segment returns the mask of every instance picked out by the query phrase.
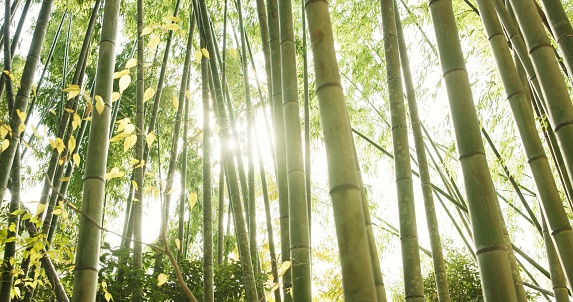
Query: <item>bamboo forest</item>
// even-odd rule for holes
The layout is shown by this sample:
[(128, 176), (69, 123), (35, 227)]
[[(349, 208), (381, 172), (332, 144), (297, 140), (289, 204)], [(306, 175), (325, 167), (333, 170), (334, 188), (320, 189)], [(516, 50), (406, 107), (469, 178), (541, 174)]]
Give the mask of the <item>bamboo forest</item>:
[(0, 302), (19, 301), (99, 302), (122, 301), (224, 301), (475, 302), (573, 301), (573, 2), (569, 0), (364, 0), (1, 0), (0, 23)]

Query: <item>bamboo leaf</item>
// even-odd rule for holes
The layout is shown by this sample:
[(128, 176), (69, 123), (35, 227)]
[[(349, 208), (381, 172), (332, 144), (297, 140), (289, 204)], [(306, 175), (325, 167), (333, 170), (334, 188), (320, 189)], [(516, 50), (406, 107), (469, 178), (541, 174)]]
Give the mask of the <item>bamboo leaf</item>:
[(209, 55), (209, 51), (205, 48), (202, 48), (201, 51), (204, 57), (207, 57), (205, 58), (210, 59)]
[(198, 49), (195, 53), (195, 59), (197, 64), (200, 64), (201, 63), (202, 55), (201, 51), (199, 50)]
[(153, 36), (148, 43), (147, 47), (150, 49), (154, 49), (160, 42), (160, 40), (159, 36)]
[(111, 99), (112, 103), (118, 100), (120, 97), (121, 96), (119, 92), (114, 92), (112, 93), (112, 97)]
[(235, 59), (237, 59), (238, 55), (237, 54), (237, 50), (234, 48), (230, 48), (229, 51), (230, 55)]
[(106, 173), (105, 178), (105, 180), (108, 180), (114, 178), (123, 177), (125, 173), (120, 171), (117, 167), (114, 167), (110, 172)]
[(132, 180), (131, 183), (134, 188), (135, 191), (138, 191), (138, 185), (136, 181)]
[(129, 69), (136, 66), (137, 64), (137, 59), (133, 58), (130, 59), (126, 62), (125, 69)]
[(123, 139), (129, 135), (123, 132), (111, 138), (109, 142), (112, 143), (119, 141)]
[(180, 244), (180, 240), (177, 238), (175, 238), (175, 244), (177, 249), (179, 250), (181, 249)]
[(152, 132), (150, 132), (147, 136), (146, 140), (148, 147), (151, 147), (156, 138), (155, 134)]
[(77, 168), (80, 165), (81, 159), (79, 154), (78, 153), (74, 153), (76, 154), (73, 154), (73, 161)]
[(191, 192), (189, 196), (189, 201), (190, 210), (192, 210), (195, 205), (197, 201), (198, 196), (196, 192)]
[(25, 120), (27, 115), (26, 112), (21, 112), (17, 107), (16, 112), (21, 121), (24, 121)]
[(178, 23), (182, 21), (179, 17), (175, 16), (170, 16), (170, 20), (174, 22)]
[(174, 23), (170, 23), (172, 24), (168, 24), (162, 27), (166, 30), (170, 30), (174, 31), (179, 29), (180, 28), (178, 24)]
[(76, 147), (76, 138), (75, 140), (74, 136), (70, 136), (70, 137), (68, 141), (68, 152), (70, 152), (70, 153), (74, 151)]
[(80, 85), (73, 84), (69, 84), (66, 88), (61, 91), (66, 92), (68, 93), (67, 100), (68, 100), (80, 94), (81, 90), (82, 89), (78, 86)]
[(8, 139), (4, 139), (6, 140), (3, 140), (2, 144), (2, 148), (0, 153), (5, 151), (9, 146), (10, 145), (10, 141)]
[(158, 280), (157, 286), (161, 286), (166, 283), (167, 279), (168, 279), (168, 275), (164, 274), (165, 273), (160, 273), (157, 278)]
[(55, 216), (60, 215), (61, 215), (63, 211), (61, 210), (63, 209), (56, 209), (52, 211), (52, 215), (57, 215)]
[(291, 262), (289, 261), (284, 261), (280, 266), (278, 270), (278, 275), (281, 276), (285, 274), (287, 270), (291, 267)]
[(114, 80), (130, 74), (130, 71), (128, 69), (124, 69), (124, 70), (117, 72), (114, 73), (113, 78)]
[(136, 144), (137, 140), (137, 136), (136, 134), (132, 134), (124, 140), (124, 152), (128, 151), (130, 149)]
[(155, 89), (151, 88), (147, 88), (144, 93), (143, 100), (144, 103), (150, 99), (152, 98), (155, 93)]
[(151, 26), (146, 26), (142, 31), (141, 36), (146, 35), (152, 32), (153, 31), (153, 27)]
[(131, 79), (130, 75), (129, 74), (125, 74), (127, 75), (122, 76), (119, 81), (119, 93), (122, 94), (125, 89), (130, 85)]
[(186, 96), (189, 101), (191, 101), (191, 92), (188, 90), (186, 90), (185, 93)]
[(134, 125), (130, 123), (131, 124), (126, 125), (124, 131), (123, 129), (123, 133), (129, 134), (133, 133), (135, 129), (135, 125)]
[(176, 111), (178, 110), (179, 102), (178, 98), (174, 96), (172, 96), (172, 99), (173, 105)]
[(105, 106), (104, 102), (101, 96), (97, 95), (95, 97), (96, 105), (95, 103), (96, 111), (101, 115), (103, 113)]
[(62, 182), (65, 182), (70, 180), (70, 177), (64, 177), (60, 178), (61, 183)]
[(35, 215), (37, 216), (41, 214), (45, 210), (46, 206), (45, 204), (38, 204), (37, 206)]

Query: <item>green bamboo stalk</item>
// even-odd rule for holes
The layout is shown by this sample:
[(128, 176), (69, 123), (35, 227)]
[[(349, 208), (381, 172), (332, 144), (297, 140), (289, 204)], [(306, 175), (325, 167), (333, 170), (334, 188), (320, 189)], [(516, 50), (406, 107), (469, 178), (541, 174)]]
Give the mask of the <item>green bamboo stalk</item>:
[(304, 159), (302, 151), (302, 144), (299, 107), (294, 32), (291, 0), (278, 0), (280, 42), (282, 93), (282, 103), (285, 129), (286, 155), (286, 161), (288, 185), (288, 197), (291, 263), (293, 288), (293, 301), (311, 301), (312, 297), (311, 283), (312, 283), (310, 263), (310, 244), (306, 194), (306, 186), (304, 170)]
[[(227, 153), (225, 159), (226, 169), (226, 173), (229, 183), (231, 202), (233, 209), (233, 216), (235, 224), (240, 259), (245, 283), (246, 301), (250, 302), (254, 302), (258, 301), (254, 274), (249, 247), (247, 232), (245, 225), (244, 213), (238, 190), (239, 187), (236, 174), (236, 167), (232, 159), (231, 154)], [(221, 134), (225, 141), (231, 138), (228, 127), (228, 123), (225, 111), (221, 81), (219, 77), (217, 60), (213, 59), (208, 62), (211, 69), (211, 75), (213, 82), (217, 108), (217, 117), (219, 125), (221, 125)], [(196, 4), (196, 9), (198, 12), (198, 23), (201, 33), (205, 38), (207, 49), (211, 54), (216, 54), (215, 45), (210, 28), (209, 17), (205, 1), (203, 0), (198, 0)]]
[[(129, 211), (129, 204), (131, 204), (131, 215), (133, 219), (132, 227), (134, 240), (133, 245), (133, 264), (134, 286), (132, 287), (132, 301), (134, 302), (142, 299), (141, 279), (143, 262), (143, 247), (141, 243), (142, 237), (142, 224), (144, 193), (143, 195), (145, 166), (143, 161), (145, 160), (144, 153), (146, 148), (145, 121), (145, 107), (144, 102), (145, 80), (145, 72), (144, 37), (142, 34), (144, 26), (144, 4), (143, 0), (137, 0), (137, 69), (136, 92), (136, 134), (137, 138), (134, 157), (139, 162), (133, 170), (133, 180), (136, 185), (132, 184), (133, 192), (133, 198), (129, 201), (125, 211)], [(129, 220), (123, 223), (129, 223)]]
[[(573, 259), (568, 256), (573, 249), (573, 232), (565, 211), (540, 139), (537, 133), (530, 103), (524, 90), (503, 35), (502, 29), (491, 2), (484, 2), (480, 11), (487, 12), (487, 16), (482, 16), (496, 59), (507, 95), (521, 136), (530, 167), (532, 171), (547, 220), (559, 255), (562, 260), (562, 264), (570, 286), (573, 284)], [(550, 79), (542, 78), (552, 75), (536, 66), (542, 61), (547, 63), (544, 47), (536, 48), (530, 52), (546, 100), (553, 100), (552, 96), (548, 94), (547, 90)], [(529, 10), (526, 5), (514, 3), (516, 10), (516, 14), (526, 36), (526, 43), (530, 48), (533, 41), (544, 40), (540, 37), (535, 37), (535, 32), (527, 33), (526, 30), (536, 30), (529, 22), (524, 26), (522, 18), (528, 15)], [(566, 124), (560, 132), (555, 131), (559, 140), (563, 140), (564, 136), (559, 135), (568, 132)], [(573, 119), (573, 106), (569, 103), (570, 111)], [(551, 105), (547, 104), (551, 115), (556, 113), (551, 111)], [(567, 163), (567, 153), (563, 153)], [(567, 111), (564, 106), (560, 110)], [(532, 24), (537, 19), (531, 19)], [(554, 83), (560, 83), (557, 79)], [(563, 113), (559, 111), (558, 116)]]
[(425, 211), (430, 240), (436, 285), (439, 302), (445, 302), (450, 301), (446, 272), (438, 223), (432, 191), (429, 169), (425, 151), (420, 119), (418, 112), (416, 96), (410, 69), (410, 65), (402, 27), (400, 18), (398, 13), (396, 1), (394, 2), (396, 27), (398, 38), (399, 53), (406, 90), (407, 101), (414, 139), (422, 188)]
[(395, 16), (393, 0), (380, 0), (386, 68), (386, 75), (389, 97), (393, 146), (394, 152), (395, 176), (399, 213), (404, 288), (406, 301), (424, 301), (424, 294), (420, 261), (413, 188), (406, 116), (400, 71), (401, 67)]
[[(185, 207), (185, 202), (188, 195), (186, 190), (187, 180), (187, 167), (188, 147), (189, 109), (190, 100), (186, 98), (186, 92), (188, 88), (191, 66), (191, 60), (193, 44), (193, 36), (196, 18), (191, 6), (190, 10), (189, 23), (190, 23), (188, 31), (186, 53), (183, 68), (183, 74), (180, 85), (179, 96), (179, 101), (184, 100), (184, 106), (182, 122), (183, 122), (183, 144), (181, 154), (180, 177), (180, 189), (179, 204), (178, 237), (181, 247), (185, 247), (184, 229)], [(180, 248), (177, 252), (177, 257), (178, 261), (182, 261), (182, 249)]]
[(83, 188), (82, 210), (89, 218), (82, 215), (80, 219), (74, 276), (74, 285), (72, 298), (73, 302), (88, 301), (95, 301), (97, 288), (100, 242), (100, 229), (90, 219), (94, 220), (101, 226), (103, 203), (105, 191), (105, 178), (108, 148), (108, 136), (111, 113), (111, 97), (113, 86), (113, 78), (115, 58), (115, 46), (119, 17), (119, 0), (108, 0), (105, 4), (95, 86), (95, 99), (101, 98), (100, 102), (105, 104), (104, 109), (100, 112), (95, 111), (92, 116), (87, 152)]
[(566, 280), (561, 266), (559, 260), (555, 247), (550, 234), (543, 214), (541, 217), (542, 221), (543, 231), (543, 235), (547, 253), (547, 260), (548, 258), (552, 286), (555, 297), (555, 302), (569, 302), (568, 292)]
[(316, 80), (316, 93), (318, 97), (321, 121), (326, 148), (329, 177), (330, 194), (332, 200), (342, 271), (342, 282), (345, 301), (377, 301), (377, 298), (364, 214), (362, 197), (357, 172), (355, 152), (346, 106), (336, 59), (332, 30), (327, 1), (305, 1), (306, 11), (314, 64)]
[[(209, 80), (208, 67), (209, 61), (204, 55), (201, 61), (202, 89), (202, 101), (203, 123), (203, 155), (202, 160), (203, 192), (203, 301), (208, 302), (214, 301), (214, 282), (213, 259), (213, 237), (212, 204), (211, 166), (211, 136), (210, 113)], [(205, 49), (205, 38), (201, 35), (201, 47)]]
[(454, 127), (458, 152), (463, 174), (474, 243), (478, 261), (485, 301), (517, 301), (510, 265), (502, 231), (501, 218), (497, 213), (498, 206), (495, 191), (487, 163), (479, 128), (479, 124), (473, 101), (471, 89), (463, 55), (458, 35), (451, 0), (430, 0), (429, 5), (434, 26), (443, 74), (450, 103), (451, 115)]
[[(6, 238), (8, 239), (17, 237), (20, 219), (20, 215), (16, 211), (20, 208), (21, 180), (20, 149), (18, 148), (16, 152), (11, 174), (11, 183), (10, 188), (11, 198), (8, 217), (8, 226)], [(13, 272), (16, 253), (16, 240), (6, 241), (4, 249), (4, 255), (1, 268), (2, 268), (1, 284), (0, 289), (0, 302), (10, 302), (11, 298), (12, 288), (14, 284), (14, 276)]]
[[(288, 181), (287, 177), (285, 131), (285, 127), (283, 111), (282, 84), (282, 71), (280, 52), (280, 36), (279, 31), (278, 8), (277, 0), (268, 0), (267, 5), (269, 33), (269, 41), (271, 53), (271, 70), (272, 88), (271, 92), (273, 113), (272, 114), (274, 127), (276, 163), (276, 178), (278, 193), (280, 228), (281, 262), (290, 261), (290, 245)], [(292, 272), (290, 268), (282, 275), (282, 284), (283, 300), (287, 302), (293, 301), (290, 293), (292, 286)]]
[(4, 152), (0, 153), (0, 201), (3, 200), (7, 186), (10, 172), (17, 146), (20, 144), (20, 134), (18, 129), (22, 121), (16, 111), (17, 108), (21, 112), (26, 112), (28, 102), (33, 83), (34, 77), (39, 60), (42, 47), (50, 18), (52, 8), (53, 0), (44, 0), (40, 9), (25, 65), (23, 70), (19, 88), (15, 100), (13, 110), (11, 110), (10, 117), (12, 133), (9, 146)]
[[(277, 259), (275, 251), (275, 246), (273, 230), (270, 205), (265, 171), (260, 144), (260, 140), (257, 140), (257, 149), (259, 161), (259, 166), (261, 182), (265, 210), (265, 214), (269, 249), (269, 253), (271, 265), (271, 272), (273, 279), (273, 284), (278, 284), (279, 280), (278, 270)], [(275, 302), (281, 302), (281, 297), (279, 290), (274, 290), (273, 293), (274, 294)], [(262, 107), (261, 110), (265, 110)]]
[(541, 2), (547, 17), (547, 19), (556, 42), (563, 55), (563, 61), (567, 69), (569, 76), (573, 76), (573, 28), (561, 2), (556, 0), (542, 0)]

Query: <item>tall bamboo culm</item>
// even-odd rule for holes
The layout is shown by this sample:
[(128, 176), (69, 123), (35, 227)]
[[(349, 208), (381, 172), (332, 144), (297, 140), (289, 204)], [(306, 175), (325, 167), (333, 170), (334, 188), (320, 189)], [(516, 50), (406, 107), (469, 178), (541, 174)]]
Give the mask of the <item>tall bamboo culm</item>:
[(97, 76), (95, 84), (95, 102), (99, 101), (104, 103), (104, 109), (99, 113), (96, 109), (92, 114), (92, 118), (88, 143), (83, 186), (82, 212), (86, 215), (81, 215), (80, 219), (74, 276), (74, 284), (72, 301), (77, 302), (95, 301), (97, 288), (101, 230), (97, 227), (101, 224), (105, 191), (105, 180), (111, 112), (111, 97), (113, 86), (113, 79), (117, 30), (119, 18), (119, 0), (108, 0), (105, 4), (97, 69)]
[[(276, 179), (278, 191), (279, 210), (281, 262), (290, 261), (290, 239), (289, 220), (288, 197), (288, 188), (286, 158), (285, 131), (282, 101), (282, 86), (280, 48), (280, 41), (278, 11), (278, 4), (277, 0), (268, 0), (267, 4), (271, 69), (271, 78), (272, 82), (271, 91), (271, 98), (274, 132), (276, 167)], [(282, 285), (283, 301), (288, 302), (292, 301), (292, 296), (289, 294), (292, 286), (292, 272), (290, 268), (282, 275)]]
[(418, 112), (416, 96), (413, 83), (408, 55), (401, 22), (396, 2), (395, 0), (394, 3), (396, 28), (398, 37), (399, 54), (406, 92), (408, 107), (415, 144), (416, 155), (418, 163), (428, 231), (429, 233), (436, 287), (438, 294), (438, 300), (441, 302), (449, 302), (450, 298), (445, 266), (439, 229), (432, 189), (428, 164), (426, 156), (420, 119)]
[(300, 119), (298, 93), (295, 45), (292, 6), (292, 0), (278, 0), (281, 65), (282, 95), (282, 103), (285, 129), (286, 157), (288, 188), (290, 247), (293, 289), (292, 293), (294, 301), (311, 301), (312, 297), (311, 284), (310, 251), (310, 244), (306, 194), (306, 188)]
[(344, 297), (345, 301), (377, 301), (375, 286), (369, 250), (369, 244), (366, 230), (358, 176), (356, 172), (354, 149), (350, 126), (336, 58), (328, 5), (327, 1), (314, 1), (310, 0), (305, 3), (316, 77), (316, 91), (319, 103), (321, 121), (326, 147), (329, 176), (330, 195), (332, 199), (339, 250), (342, 269)]
[[(510, 1), (522, 34), (538, 80), (540, 85), (546, 112), (548, 113), (549, 121), (558, 139), (559, 148), (562, 152), (570, 179), (573, 179), (573, 148), (569, 145), (573, 138), (573, 106), (565, 82), (554, 55), (553, 50), (533, 1)], [(562, 218), (561, 211), (554, 207), (553, 211), (546, 208), (547, 221), (554, 241), (570, 288), (573, 288), (573, 260), (570, 256), (573, 241), (572, 230), (568, 220)], [(544, 178), (538, 180), (544, 183), (550, 180)], [(546, 188), (547, 184), (542, 187), (538, 185), (538, 189)]]
[(554, 228), (558, 226), (559, 232), (553, 232), (554, 239), (562, 253), (573, 250), (573, 234), (551, 171), (548, 160), (537, 131), (530, 101), (513, 61), (503, 33), (501, 25), (496, 13), (492, 0), (478, 0), (477, 2), (490, 43), (492, 47), (505, 89), (525, 150), (528, 160), (539, 194), (543, 209)]
[[(224, 161), (226, 166), (225, 170), (228, 182), (235, 230), (237, 237), (237, 242), (243, 275), (245, 282), (245, 294), (247, 302), (258, 302), (254, 273), (249, 247), (246, 225), (243, 208), (240, 197), (236, 166), (234, 161), (230, 152), (226, 152)], [(224, 103), (221, 81), (219, 77), (218, 65), (216, 59), (210, 59), (209, 64), (214, 88), (213, 91), (216, 101), (216, 115), (219, 125), (221, 125), (221, 135), (224, 141), (231, 140), (231, 136)], [(215, 45), (210, 27), (210, 19), (205, 0), (196, 0), (195, 9), (197, 13), (199, 33), (204, 36), (207, 49), (211, 54), (216, 54)]]
[(455, 21), (451, 0), (430, 0), (429, 5), (439, 51), (440, 61), (449, 99), (451, 115), (456, 136), (456, 142), (463, 175), (472, 230), (485, 301), (503, 301), (512, 302), (517, 300), (513, 279), (503, 236), (495, 191), (487, 163), (471, 89)]
[(408, 133), (400, 68), (401, 68), (395, 17), (395, 8), (392, 0), (380, 0), (386, 69), (386, 76), (390, 109), (396, 185), (399, 211), (401, 251), (402, 257), (405, 301), (424, 302), (423, 282), (421, 270), (413, 188), (408, 137)]

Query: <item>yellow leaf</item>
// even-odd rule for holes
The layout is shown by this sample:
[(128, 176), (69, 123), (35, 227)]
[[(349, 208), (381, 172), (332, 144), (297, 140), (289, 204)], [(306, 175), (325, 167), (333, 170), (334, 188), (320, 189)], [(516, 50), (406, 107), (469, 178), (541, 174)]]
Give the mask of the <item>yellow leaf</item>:
[(130, 59), (126, 62), (125, 69), (129, 69), (136, 66), (137, 64), (137, 59), (133, 58)]
[(160, 286), (166, 283), (167, 279), (168, 279), (168, 275), (164, 274), (165, 273), (160, 273), (158, 276), (158, 281), (157, 285)]
[(64, 177), (60, 178), (61, 183), (62, 182), (65, 182), (70, 180), (70, 177)]
[(175, 244), (177, 249), (179, 250), (181, 249), (180, 244), (180, 240), (177, 238), (175, 238)]
[(91, 102), (91, 97), (89, 92), (88, 91), (84, 91), (83, 95), (82, 95), (84, 100), (89, 103)]
[(106, 300), (108, 302), (111, 300), (114, 301), (112, 296), (111, 293), (110, 293), (106, 291), (104, 295), (104, 297)]
[(112, 93), (112, 97), (111, 99), (112, 103), (118, 100), (120, 97), (121, 96), (119, 92), (114, 92)]
[(69, 140), (68, 141), (68, 152), (73, 152), (73, 151), (76, 147), (76, 138), (75, 140), (74, 136), (70, 136)]
[(178, 24), (174, 23), (170, 23), (172, 24), (168, 24), (162, 27), (166, 30), (170, 30), (174, 31), (179, 29), (180, 28)]
[(179, 17), (175, 16), (170, 16), (170, 20), (177, 23), (181, 22), (181, 19)]
[(176, 111), (178, 110), (179, 102), (178, 98), (174, 96), (172, 96), (172, 99), (173, 105)]
[(52, 215), (61, 215), (63, 211), (61, 210), (63, 209), (55, 209), (54, 211), (53, 209)]
[(65, 108), (64, 110), (68, 113), (74, 113), (74, 110), (73, 110), (69, 108)]
[(188, 90), (187, 89), (185, 93), (188, 100), (191, 101), (191, 92)]
[(125, 118), (120, 120), (116, 122), (118, 124), (118, 128), (117, 131), (120, 132), (125, 128), (125, 126), (131, 123), (130, 119), (127, 117)]
[(36, 216), (37, 216), (42, 213), (43, 213), (44, 209), (45, 211), (46, 205), (44, 204), (38, 204), (36, 210)]
[(132, 134), (135, 129), (135, 125), (134, 125), (130, 123), (126, 125), (123, 131), (123, 133), (128, 134)]
[(147, 135), (146, 140), (146, 142), (149, 148), (150, 147), (151, 147), (154, 142), (156, 138), (155, 134), (152, 132), (151, 132)]
[[(33, 133), (36, 137), (40, 137), (40, 135), (38, 135), (36, 127), (33, 125), (31, 125), (31, 126)], [(2, 135), (2, 131), (3, 127), (0, 127), (0, 138), (4, 137), (4, 135)]]
[(192, 210), (195, 205), (197, 201), (197, 198), (198, 196), (196, 192), (191, 192), (189, 196), (189, 201), (190, 210)]
[(56, 114), (55, 110), (51, 109), (49, 112), (54, 115)]
[(129, 160), (131, 165), (134, 165), (139, 163), (141, 161), (135, 158), (130, 158)]
[(146, 35), (152, 32), (153, 30), (154, 29), (150, 26), (145, 26), (147, 27), (143, 28), (141, 35), (141, 36)]
[(148, 43), (147, 47), (150, 49), (154, 49), (160, 42), (160, 40), (159, 36), (153, 36)]
[(111, 138), (109, 142), (112, 143), (119, 141), (125, 138), (129, 134), (123, 133), (121, 133)]
[(133, 168), (136, 169), (144, 166), (145, 164), (145, 160), (142, 160), (138, 165)]
[(0, 152), (0, 153), (5, 151), (9, 146), (10, 145), (10, 141), (8, 139), (4, 139), (2, 143), (2, 148)]
[(74, 153), (76, 154), (73, 154), (73, 161), (77, 168), (80, 165), (81, 159), (79, 154), (78, 153)]
[(199, 50), (198, 49), (195, 53), (195, 59), (197, 64), (200, 64), (201, 63), (202, 55), (201, 51)]
[(204, 57), (206, 57), (207, 59), (211, 58), (209, 56), (209, 52), (206, 48), (202, 48), (201, 51)]
[(26, 125), (22, 123), (19, 125), (19, 127), (18, 132), (21, 133), (24, 131), (25, 131), (26, 127)]
[(138, 191), (138, 185), (136, 181), (132, 180), (131, 183), (135, 190), (136, 191)]
[(152, 98), (155, 93), (155, 89), (151, 88), (147, 88), (144, 93), (143, 100), (144, 103), (150, 99)]
[(10, 131), (10, 129), (5, 125), (0, 125), (0, 139), (5, 138), (6, 136)]
[(214, 135), (218, 135), (221, 129), (222, 128), (218, 125), (220, 124), (215, 124), (213, 130)]
[(230, 48), (229, 51), (231, 56), (235, 59), (237, 59), (237, 50), (234, 48)]
[(139, 202), (139, 199), (135, 198), (133, 198), (132, 201), (135, 202)]
[(56, 149), (60, 154), (65, 148), (65, 147), (64, 143), (61, 138), (57, 138), (53, 140), (49, 140), (49, 142), (53, 149)]
[(124, 69), (124, 70), (117, 72), (114, 73), (113, 78), (113, 79), (117, 79), (130, 74), (130, 71), (128, 69)]
[(124, 152), (128, 151), (128, 150), (134, 146), (137, 141), (137, 135), (133, 134), (132, 134), (124, 140)]
[(16, 109), (16, 112), (21, 121), (24, 121), (25, 120), (27, 115), (26, 112), (22, 112), (18, 109)]
[(165, 194), (168, 195), (169, 195), (176, 191), (176, 189), (172, 189), (170, 190)]
[(122, 177), (126, 174), (125, 173), (120, 171), (117, 167), (114, 167), (110, 172), (106, 173), (105, 178), (107, 180), (114, 178)]
[(121, 77), (119, 81), (119, 92), (120, 94), (129, 86), (131, 81), (131, 77), (129, 75), (125, 75)]
[(291, 262), (289, 261), (284, 261), (280, 266), (278, 270), (278, 275), (281, 276), (285, 274), (287, 270), (291, 267)]
[(81, 90), (82, 89), (78, 86), (80, 85), (73, 84), (69, 84), (66, 88), (61, 91), (65, 92), (68, 92), (67, 100), (68, 100), (80, 94)]
[(105, 106), (104, 102), (102, 97), (98, 95), (96, 95), (95, 98), (96, 104), (95, 104), (97, 112), (101, 115), (103, 113)]
[(74, 113), (73, 117), (72, 126), (73, 130), (77, 129), (81, 123), (81, 117), (77, 114)]

